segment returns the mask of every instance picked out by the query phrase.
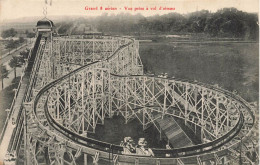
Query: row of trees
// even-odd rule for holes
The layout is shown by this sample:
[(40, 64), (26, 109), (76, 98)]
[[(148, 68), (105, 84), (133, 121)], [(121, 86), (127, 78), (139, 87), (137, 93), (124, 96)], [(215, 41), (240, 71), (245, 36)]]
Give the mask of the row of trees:
[(5, 67), (2, 63), (0, 67), (1, 69), (1, 73), (0, 77), (1, 75), (2, 84), (2, 88), (3, 90), (4, 86), (3, 80), (6, 78), (8, 78), (8, 70), (6, 69), (6, 65)]
[(4, 30), (1, 34), (1, 37), (5, 39), (5, 38), (14, 37), (17, 35), (17, 31), (13, 28), (9, 28), (11, 29)]
[(33, 32), (29, 32), (27, 29), (25, 32), (27, 38), (31, 38), (35, 37), (35, 33)]
[[(5, 39), (11, 37), (16, 37), (18, 33), (14, 28), (12, 28), (2, 31), (1, 36), (1, 37)], [(25, 30), (25, 34), (27, 38), (32, 38), (36, 35), (35, 34), (34, 32), (30, 32), (27, 30)]]
[[(9, 62), (9, 66), (14, 69), (14, 76), (16, 79), (16, 69), (17, 67), (21, 67), (25, 62), (25, 59), (27, 59), (29, 54), (29, 49), (24, 50), (26, 51), (21, 51), (19, 56), (13, 56), (12, 58)], [(18, 40), (14, 40), (12, 39), (8, 40), (6, 44), (5, 45), (5, 49), (8, 49), (10, 55), (10, 50), (15, 49), (17, 49), (19, 45), (20, 45), (26, 41), (23, 37), (19, 37), (19, 39)], [(1, 37), (5, 39), (11, 37), (16, 37), (18, 33), (14, 28), (12, 28), (2, 31), (1, 36)], [(3, 80), (6, 78), (8, 78), (9, 72), (6, 67), (5, 65), (1, 64), (0, 69), (1, 67), (1, 75), (0, 75), (2, 82), (2, 90), (4, 87)], [(35, 33), (29, 32), (27, 29), (25, 32), (27, 38), (33, 38), (35, 35)]]
[[(86, 19), (81, 18), (59, 23), (57, 29), (60, 34), (77, 34), (80, 32), (84, 32), (84, 27), (89, 26), (94, 26), (97, 30), (101, 32), (108, 33), (112, 32), (126, 34), (136, 34), (138, 35), (156, 33), (156, 34), (185, 33), (203, 33), (212, 37), (229, 37), (251, 39), (258, 39), (258, 15), (253, 13), (249, 13), (240, 11), (234, 8), (225, 8), (213, 13), (207, 10), (203, 10), (186, 14), (171, 13), (159, 16), (160, 15), (145, 17), (140, 14), (132, 15), (128, 13), (124, 13), (113, 15), (104, 14), (98, 17)], [(83, 23), (86, 26), (82, 26)]]
[(113, 31), (121, 32), (126, 33), (126, 32), (145, 33), (167, 33), (171, 32), (186, 33), (204, 33), (214, 37), (231, 37), (251, 39), (255, 39), (258, 35), (258, 15), (256, 14), (244, 12), (238, 10), (234, 8), (225, 8), (213, 13), (209, 12), (208, 10), (204, 10), (195, 12), (188, 14), (184, 14), (172, 13), (160, 16), (159, 15), (148, 17), (144, 17), (141, 15), (136, 15), (124, 14), (112, 16), (104, 15), (99, 17), (97, 25), (98, 30), (106, 32)]
[[(25, 62), (25, 59), (27, 59), (29, 54), (29, 49), (24, 50), (26, 51), (21, 51), (19, 56), (13, 56), (11, 60), (9, 62), (9, 66), (14, 69), (14, 78), (16, 78), (16, 69), (17, 67), (21, 67)], [(7, 69), (5, 65), (1, 64), (0, 69), (1, 67), (1, 77), (0, 75), (2, 82), (2, 88), (3, 90), (4, 86), (3, 80), (6, 78), (8, 78), (9, 71)]]
[(13, 49), (17, 49), (17, 47), (21, 44), (25, 42), (25, 39), (23, 37), (19, 37), (19, 39), (18, 40), (14, 40), (12, 39), (7, 41), (6, 46), (5, 44), (5, 49), (8, 49), (9, 50), (9, 54), (10, 54), (10, 50)]

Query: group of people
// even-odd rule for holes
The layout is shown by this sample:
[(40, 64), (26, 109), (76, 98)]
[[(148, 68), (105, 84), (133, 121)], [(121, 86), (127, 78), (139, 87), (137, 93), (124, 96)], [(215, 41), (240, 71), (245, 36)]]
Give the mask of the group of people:
[(5, 164), (7, 165), (11, 164), (9, 165), (14, 165), (16, 161), (16, 156), (15, 151), (11, 152), (10, 153), (8, 152), (6, 153), (4, 161)]
[(149, 156), (154, 156), (154, 155), (153, 151), (149, 148), (147, 148), (147, 140), (146, 142), (145, 138), (139, 138), (138, 143), (136, 146), (132, 138), (130, 137), (125, 137), (123, 142), (122, 140), (120, 146), (122, 146), (124, 149), (123, 154), (133, 154)]

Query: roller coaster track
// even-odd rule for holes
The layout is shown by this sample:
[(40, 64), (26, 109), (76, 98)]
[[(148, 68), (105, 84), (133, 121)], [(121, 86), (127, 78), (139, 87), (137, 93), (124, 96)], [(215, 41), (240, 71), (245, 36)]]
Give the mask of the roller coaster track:
[[(39, 54), (41, 61), (36, 61), (34, 68), (35, 77), (31, 79), (33, 89), (31, 102), (27, 102), (25, 107), (26, 111), (27, 131), (25, 138), (27, 150), (26, 157), (27, 164), (81, 164), (78, 160), (83, 157), (86, 165), (86, 155), (91, 155), (96, 165), (101, 158), (115, 164), (121, 163), (138, 164), (201, 164), (205, 163), (226, 164), (238, 163), (257, 164), (257, 159), (251, 158), (249, 154), (253, 152), (257, 153), (257, 141), (253, 138), (256, 122), (254, 109), (242, 98), (226, 90), (205, 84), (177, 79), (168, 79), (143, 75), (142, 66), (138, 52), (138, 43), (132, 39), (120, 37), (105, 37), (98, 39), (61, 38), (55, 38), (51, 41), (42, 42), (43, 53)], [(116, 113), (120, 113), (128, 123), (132, 118), (137, 118), (145, 129), (150, 123), (156, 127), (156, 117), (173, 116), (184, 120), (187, 125), (199, 128), (202, 144), (179, 148), (168, 149), (158, 148), (151, 148), (156, 156), (150, 157), (144, 155), (130, 154), (122, 154), (123, 149), (121, 146), (97, 140), (86, 136), (90, 132), (95, 132), (96, 123), (104, 124), (104, 117), (111, 117)]]

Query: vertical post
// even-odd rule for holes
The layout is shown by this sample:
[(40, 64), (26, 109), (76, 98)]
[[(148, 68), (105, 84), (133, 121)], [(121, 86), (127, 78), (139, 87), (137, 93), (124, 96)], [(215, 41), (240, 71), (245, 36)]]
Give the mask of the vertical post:
[[(65, 58), (67, 55), (67, 41), (65, 39), (64, 44), (65, 45), (64, 48), (65, 46), (64, 53)], [(63, 74), (67, 73), (66, 67), (62, 68), (65, 69), (64, 73)]]
[(24, 154), (25, 158), (24, 161), (24, 165), (30, 164), (28, 163), (27, 163), (29, 159), (28, 153), (29, 149), (27, 145), (27, 123), (26, 125), (27, 121), (26, 113), (26, 109), (24, 106), (23, 110), (24, 110), (23, 116), (24, 114), (24, 122), (23, 120), (24, 128), (24, 152), (25, 156)]
[[(112, 99), (110, 94), (108, 94), (109, 104), (109, 117), (112, 117)], [(111, 89), (111, 83), (112, 83), (110, 75), (110, 70), (108, 70), (108, 81), (109, 85), (108, 83), (108, 89), (109, 91), (107, 92), (111, 93), (112, 92)]]
[(114, 51), (114, 38), (112, 38), (111, 44), (112, 42), (112, 46), (111, 55)]
[(28, 129), (27, 125), (28, 127), (27, 118), (27, 110), (30, 111), (32, 111), (33, 106), (31, 105), (33, 104), (27, 103), (29, 104), (24, 104), (24, 110), (23, 108), (24, 112), (23, 110), (24, 120), (23, 122), (24, 126), (24, 152), (25, 154), (24, 159), (25, 157), (24, 161), (24, 165), (29, 165), (33, 162), (31, 162), (30, 152), (34, 152), (34, 150), (30, 150), (30, 148), (32, 144), (28, 144), (30, 143), (28, 133), (27, 135), (28, 131)]
[(159, 130), (160, 129), (159, 131), (160, 135), (160, 140), (162, 140), (162, 130), (160, 126)]
[(143, 114), (143, 130), (145, 130), (145, 115), (146, 111), (145, 113), (146, 109), (145, 107), (142, 112)]
[(133, 78), (134, 82), (133, 80), (134, 86), (134, 108), (136, 108), (137, 102), (136, 87), (137, 89), (136, 83), (137, 85), (137, 78)]
[(219, 128), (219, 98), (217, 95), (216, 98), (217, 96), (216, 101), (216, 123), (215, 134), (217, 138), (218, 136), (219, 130), (218, 126)]
[[(70, 92), (69, 88), (66, 88), (67, 92), (66, 90), (68, 102), (67, 105), (68, 103), (69, 115), (69, 121), (71, 121), (71, 113), (70, 100)], [(70, 81), (70, 80), (69, 79), (69, 81)]]
[(101, 105), (102, 103), (101, 107), (102, 111), (101, 114), (102, 120), (102, 124), (104, 124), (105, 117), (104, 104), (104, 98), (105, 100), (104, 95), (104, 85), (105, 87), (104, 81), (105, 83), (104, 78), (104, 69), (102, 69), (101, 72), (101, 82), (102, 86), (101, 91), (102, 89), (101, 93), (102, 91), (101, 96), (102, 97), (101, 100), (102, 98)]
[(154, 106), (155, 96), (154, 92), (155, 88), (155, 79), (156, 78), (152, 77), (152, 98), (153, 96), (152, 103), (153, 107)]
[(240, 140), (240, 145), (239, 158), (239, 165), (243, 165), (242, 156), (242, 137)]
[(134, 62), (134, 58), (135, 54), (133, 50), (132, 50), (130, 54), (131, 54), (131, 57), (128, 58), (131, 58), (131, 71), (132, 69), (131, 75), (134, 71), (134, 74), (137, 74), (137, 70), (135, 69), (136, 67)]
[(107, 59), (108, 58), (107, 51), (107, 41), (103, 41), (102, 43), (102, 47), (103, 47), (101, 52), (102, 56), (103, 59)]
[(72, 41), (71, 44), (72, 49), (71, 47), (72, 54), (71, 63), (75, 63), (75, 53), (76, 55), (75, 50), (75, 44), (74, 46), (75, 42)]
[(84, 61), (83, 57), (84, 53), (84, 43), (85, 42), (81, 41), (81, 64), (84, 65)]
[(87, 160), (89, 160), (87, 158), (87, 154), (84, 153), (84, 165), (87, 165), (88, 164)]
[(189, 84), (185, 83), (185, 125), (187, 125), (187, 120), (188, 114), (187, 110), (188, 112), (188, 85)]
[(52, 61), (52, 79), (56, 78), (55, 77), (55, 57), (53, 55), (53, 40), (52, 31), (49, 33), (51, 33), (50, 36), (51, 34), (50, 39), (51, 39), (50, 43), (51, 41), (50, 46), (50, 53)]
[(119, 62), (120, 58), (120, 54), (119, 52), (117, 56), (116, 65), (117, 69), (116, 70), (117, 74), (119, 74)]
[(166, 110), (166, 106), (167, 96), (167, 92), (168, 88), (167, 90), (168, 86), (168, 80), (165, 80), (164, 87), (164, 98), (163, 109), (162, 118), (164, 117)]
[[(59, 56), (59, 61), (61, 61), (61, 45), (60, 41), (56, 40), (56, 44), (57, 43), (59, 48), (58, 52)], [(60, 71), (59, 75), (60, 73), (59, 78), (62, 74), (61, 67), (62, 64), (59, 64)]]
[(93, 131), (95, 134), (95, 121), (96, 123), (95, 118), (96, 104), (95, 94), (96, 88), (96, 83), (95, 85), (96, 81), (95, 83), (96, 76), (96, 72), (95, 74), (96, 70), (93, 68), (93, 72), (92, 77), (93, 81), (92, 86), (92, 102), (93, 108), (92, 112), (93, 122)]
[(127, 88), (128, 78), (127, 77), (123, 79), (126, 81), (124, 81), (124, 85), (121, 86), (125, 88), (121, 91), (124, 91), (124, 99), (125, 103), (123, 103), (127, 106), (125, 106), (126, 118), (126, 124), (128, 120), (128, 113), (129, 115), (128, 110), (128, 105), (127, 107), (128, 103), (128, 97)]
[(203, 135), (204, 133), (204, 100), (205, 102), (204, 97), (204, 90), (202, 87), (201, 91), (202, 89), (201, 103), (201, 126), (202, 124), (201, 129), (201, 140), (203, 144), (204, 141)]
[(174, 80), (172, 84), (172, 101), (171, 105), (174, 106), (175, 104), (175, 97), (176, 95), (174, 90), (175, 88), (176, 83), (175, 80)]
[(57, 89), (56, 93), (57, 91), (57, 114), (56, 114), (58, 121), (60, 118), (60, 117), (59, 114), (60, 116), (60, 111), (59, 106), (60, 108), (59, 104), (60, 102), (59, 101), (60, 95), (59, 94), (59, 90)]
[[(125, 55), (124, 57), (125, 51), (126, 50), (125, 48), (122, 52), (122, 63), (123, 63), (121, 67), (122, 67), (123, 73), (123, 75), (126, 75), (125, 62)], [(129, 49), (129, 45), (127, 48)]]
[(194, 94), (195, 106), (194, 108), (196, 108), (193, 110), (197, 111), (198, 95), (198, 88), (197, 90), (196, 86), (193, 85), (194, 90)]
[(227, 111), (226, 109), (227, 116), (226, 114), (227, 121), (226, 126), (227, 126), (227, 130), (230, 126), (229, 113), (228, 109)]
[(85, 81), (84, 76), (84, 71), (82, 71), (81, 74), (81, 107), (83, 115), (83, 120), (82, 118), (83, 122), (82, 120), (83, 124), (82, 122), (83, 125), (82, 132), (83, 134), (85, 130), (84, 119), (85, 112), (84, 107), (85, 109), (84, 104), (84, 79)]
[(92, 58), (92, 63), (94, 60), (95, 48), (94, 35), (93, 36), (93, 48), (92, 46), (93, 51)]
[(143, 107), (144, 105), (143, 114), (143, 131), (145, 128), (145, 116), (146, 106), (145, 108), (146, 104), (146, 98), (145, 100), (146, 93), (145, 89), (146, 87), (146, 83), (145, 85), (146, 81), (146, 77), (143, 77)]
[(137, 158), (135, 158), (135, 165), (139, 165), (139, 159)]
[[(194, 106), (195, 104), (194, 108), (195, 112), (199, 112), (197, 111), (198, 97), (198, 90), (196, 86), (193, 86), (194, 90), (194, 98), (195, 102)], [(197, 131), (197, 125), (194, 125), (195, 129), (195, 135)]]

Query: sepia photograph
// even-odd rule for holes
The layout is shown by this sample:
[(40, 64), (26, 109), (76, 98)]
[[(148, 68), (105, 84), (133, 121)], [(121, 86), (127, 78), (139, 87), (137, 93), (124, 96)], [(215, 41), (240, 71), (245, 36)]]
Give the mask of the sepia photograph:
[(0, 165), (259, 165), (259, 0), (105, 0), (0, 0), (0, 60), (1, 64), (0, 101)]

